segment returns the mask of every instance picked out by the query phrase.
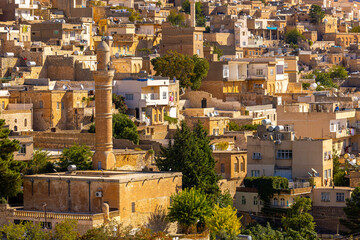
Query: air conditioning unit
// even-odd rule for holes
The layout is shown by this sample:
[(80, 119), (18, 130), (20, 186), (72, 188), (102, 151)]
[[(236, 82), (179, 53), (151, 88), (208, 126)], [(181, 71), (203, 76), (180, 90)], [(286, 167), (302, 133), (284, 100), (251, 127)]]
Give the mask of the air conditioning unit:
[(103, 197), (103, 196), (102, 192), (97, 192), (95, 193), (96, 197), (100, 197), (99, 198)]

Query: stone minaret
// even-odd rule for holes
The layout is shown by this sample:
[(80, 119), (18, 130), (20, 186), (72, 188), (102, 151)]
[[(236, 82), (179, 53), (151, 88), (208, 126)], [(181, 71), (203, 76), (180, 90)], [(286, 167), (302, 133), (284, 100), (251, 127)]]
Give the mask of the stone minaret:
[(93, 72), (93, 76), (95, 83), (95, 124), (96, 128), (95, 139), (95, 153), (93, 157), (93, 169), (112, 169), (115, 164), (115, 157), (113, 153), (112, 128), (112, 113), (111, 109), (112, 105), (112, 82), (114, 75), (114, 70), (110, 69), (111, 65), (110, 58), (110, 49), (106, 42), (102, 41), (97, 47), (97, 71)]
[(195, 5), (195, 0), (190, 0), (190, 27), (196, 27), (196, 14), (195, 10), (196, 12)]

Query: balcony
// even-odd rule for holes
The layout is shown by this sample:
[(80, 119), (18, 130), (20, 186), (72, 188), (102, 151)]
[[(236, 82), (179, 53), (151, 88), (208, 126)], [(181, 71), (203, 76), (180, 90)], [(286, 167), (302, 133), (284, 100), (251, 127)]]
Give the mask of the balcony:
[(353, 128), (346, 128), (338, 130), (335, 133), (335, 138), (341, 138), (345, 137), (354, 136), (355, 134), (355, 129)]
[(167, 105), (169, 104), (169, 100), (167, 96), (166, 99), (163, 99), (159, 98), (159, 94), (155, 93), (150, 93), (148, 94), (142, 94), (141, 98), (140, 103), (142, 106), (148, 106), (163, 105)]

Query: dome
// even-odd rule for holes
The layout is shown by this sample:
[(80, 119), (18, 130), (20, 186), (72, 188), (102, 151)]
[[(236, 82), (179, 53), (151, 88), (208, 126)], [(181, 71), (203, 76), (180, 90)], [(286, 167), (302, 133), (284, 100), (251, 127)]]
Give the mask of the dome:
[(108, 45), (105, 41), (101, 41), (97, 46), (97, 51), (101, 51), (108, 52), (110, 51), (110, 49)]

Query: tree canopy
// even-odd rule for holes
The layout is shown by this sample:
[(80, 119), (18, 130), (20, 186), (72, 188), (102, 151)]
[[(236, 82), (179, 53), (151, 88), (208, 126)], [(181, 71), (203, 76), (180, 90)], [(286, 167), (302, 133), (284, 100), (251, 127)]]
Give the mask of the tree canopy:
[(115, 107), (119, 112), (120, 113), (126, 113), (126, 112), (128, 108), (125, 102), (125, 97), (121, 96), (123, 95), (112, 94), (112, 101), (114, 105), (115, 103)]
[(190, 87), (194, 90), (200, 89), (202, 79), (206, 77), (208, 73), (209, 68), (209, 64), (206, 59), (200, 58), (196, 55), (192, 56), (184, 55), (175, 51), (169, 51), (166, 55), (152, 59), (151, 62), (154, 67), (157, 76), (161, 76), (168, 77), (171, 79), (175, 78), (180, 81), (180, 86), (185, 88)]
[(320, 6), (313, 4), (310, 9), (310, 10), (309, 14), (311, 18), (311, 22), (318, 24), (320, 24), (325, 16), (325, 13)]
[(70, 148), (66, 148), (64, 149), (62, 154), (58, 163), (60, 172), (61, 171), (67, 171), (68, 166), (71, 165), (76, 165), (77, 170), (91, 170), (92, 168), (92, 155), (93, 155), (89, 147), (85, 145), (76, 145), (78, 144), (71, 146)]
[(287, 31), (285, 34), (285, 39), (286, 43), (291, 44), (295, 44), (295, 45), (300, 43), (300, 41), (305, 40), (305, 38), (301, 33), (301, 32), (296, 29), (294, 29)]
[(185, 16), (183, 14), (179, 13), (174, 9), (173, 8), (170, 12), (169, 16), (167, 17), (167, 21), (171, 23), (174, 26), (184, 26), (185, 24)]
[(4, 127), (6, 121), (0, 118), (0, 198), (5, 198), (15, 196), (21, 192), (21, 187), (22, 181), (20, 171), (23, 168), (20, 163), (14, 160), (14, 152), (20, 150), (19, 142), (16, 140), (11, 140), (8, 138), (10, 130)]
[(346, 213), (346, 218), (340, 220), (341, 224), (348, 228), (352, 233), (359, 232), (360, 232), (360, 187), (356, 187), (352, 193), (350, 198), (346, 200), (346, 206), (344, 209), (345, 215)]
[(35, 150), (33, 154), (33, 158), (32, 159), (28, 164), (26, 174), (32, 175), (33, 174), (39, 174), (44, 173), (53, 172), (54, 166), (50, 161), (50, 156), (48, 151), (36, 150)]
[(161, 156), (156, 159), (157, 165), (161, 171), (168, 171), (183, 172), (183, 188), (189, 188), (196, 187), (205, 191), (205, 193), (214, 194), (218, 194), (219, 190), (217, 183), (219, 178), (215, 171), (215, 161), (212, 155), (212, 151), (210, 145), (210, 139), (208, 136), (206, 131), (200, 122), (197, 125), (192, 132), (185, 122), (181, 122), (181, 128), (178, 127), (174, 135), (174, 141), (169, 143), (168, 148), (161, 148)]
[[(203, 6), (201, 2), (196, 2), (195, 4), (196, 22), (196, 26), (199, 27), (205, 27), (205, 23), (206, 21), (204, 13), (202, 7), (203, 9)], [(185, 13), (190, 14), (190, 4), (189, 0), (185, 0), (182, 5), (182, 9)]]
[(114, 114), (113, 117), (113, 137), (117, 139), (126, 139), (130, 140), (136, 144), (140, 143), (139, 142), (139, 136), (137, 130), (137, 128), (133, 121), (127, 116), (129, 115), (118, 113), (120, 114)]

